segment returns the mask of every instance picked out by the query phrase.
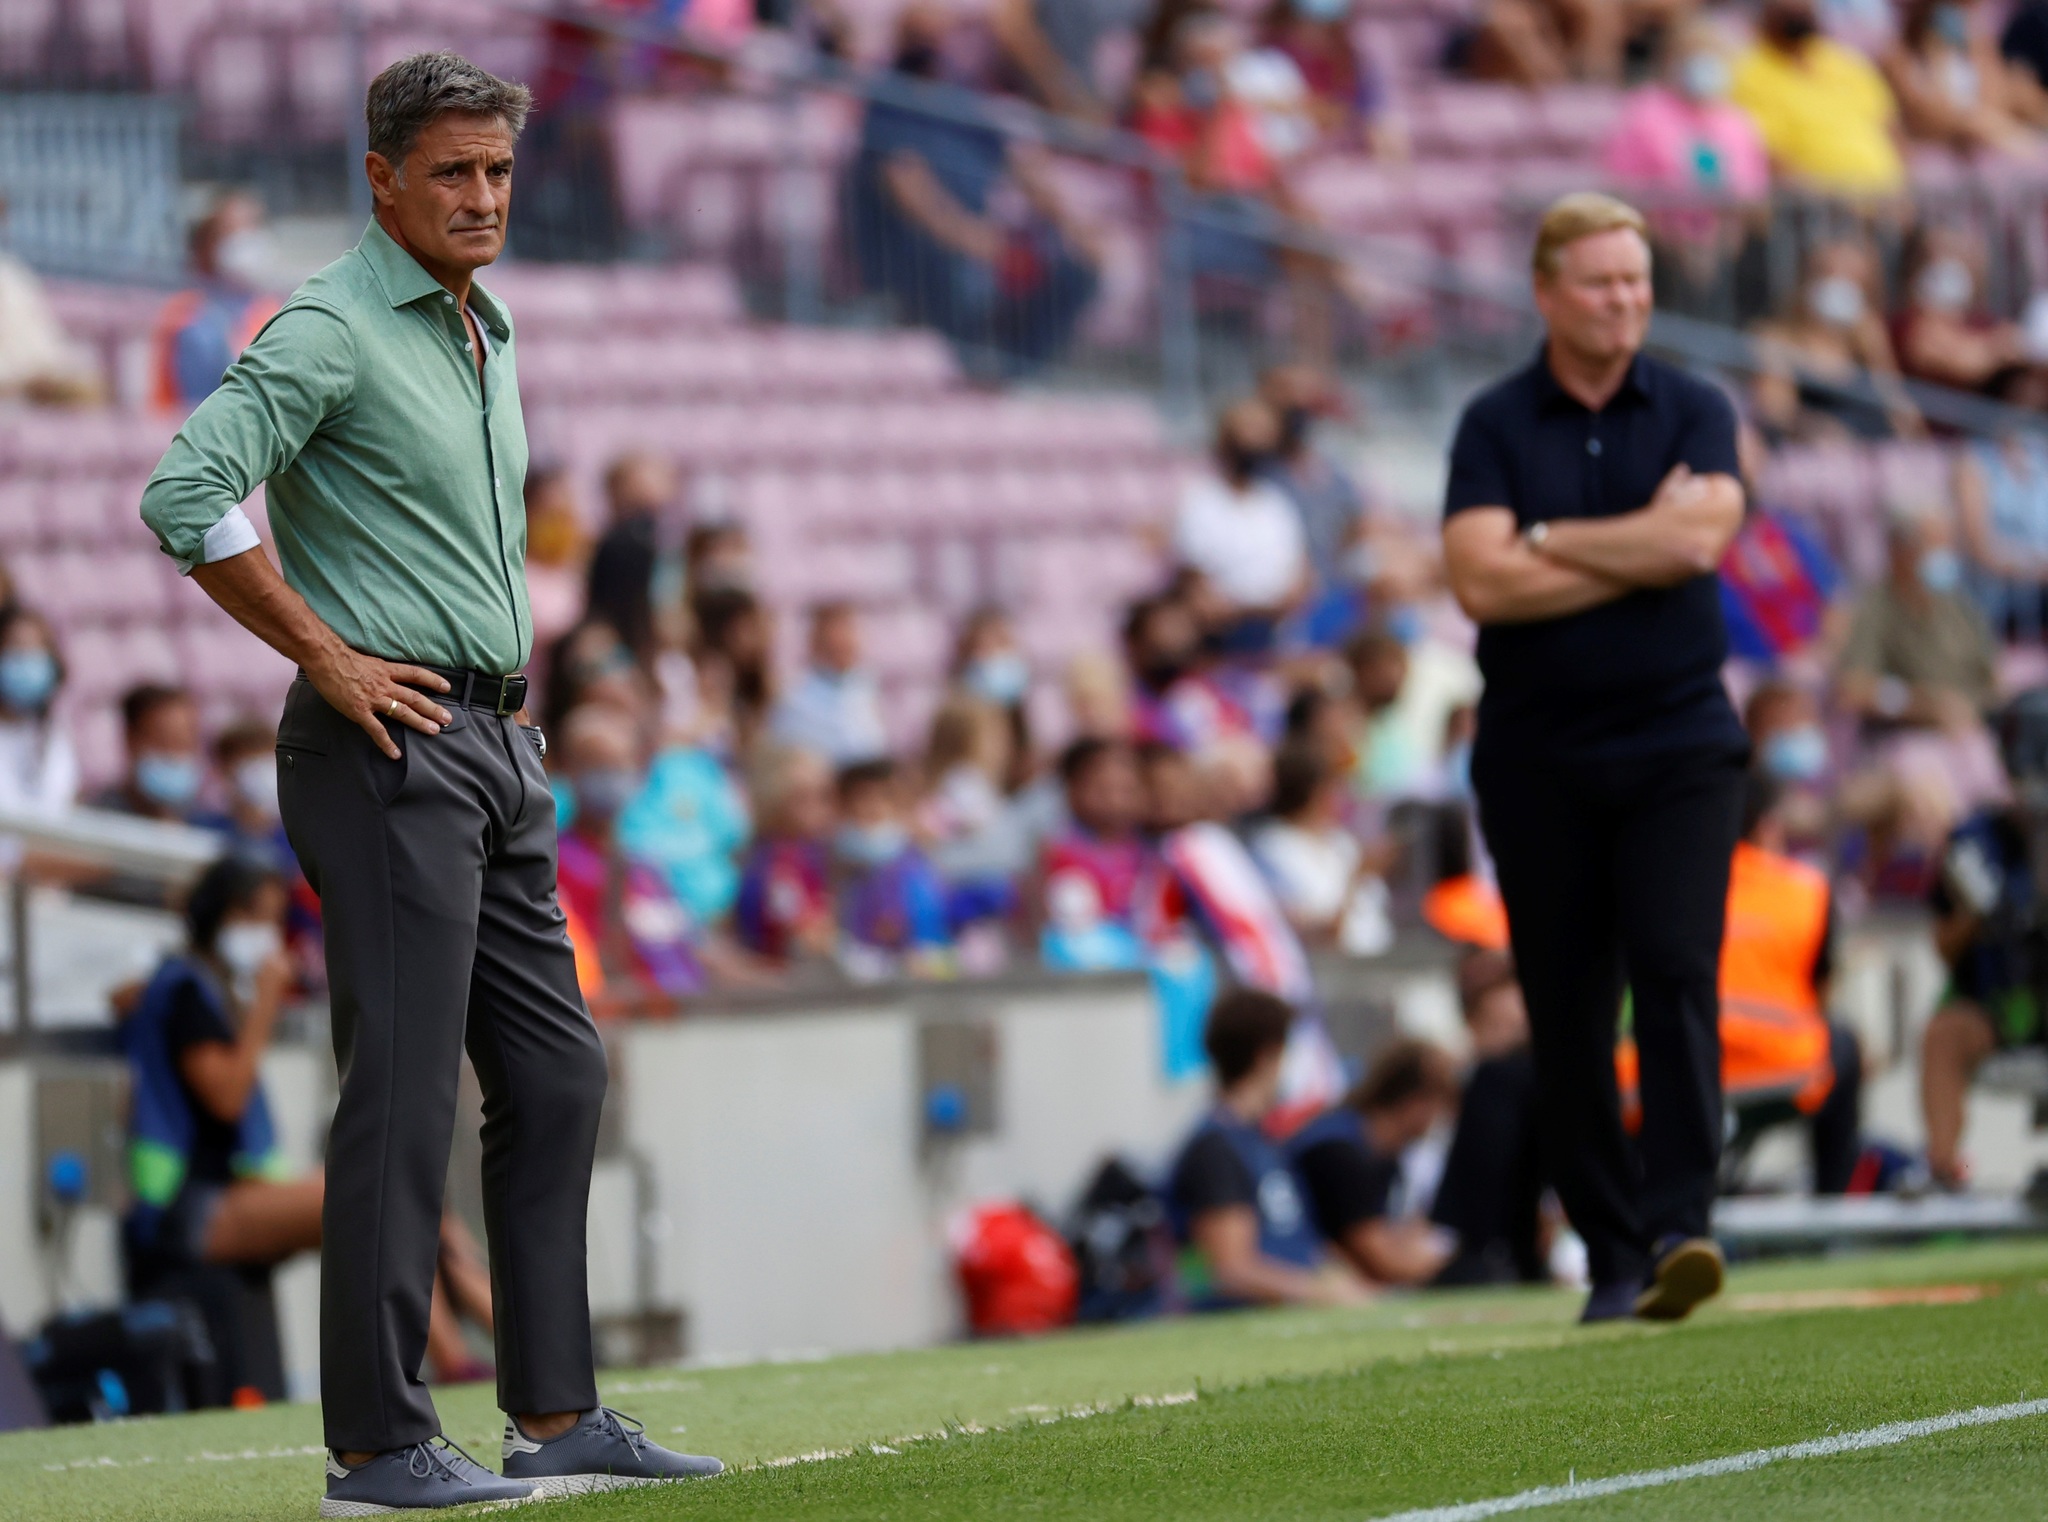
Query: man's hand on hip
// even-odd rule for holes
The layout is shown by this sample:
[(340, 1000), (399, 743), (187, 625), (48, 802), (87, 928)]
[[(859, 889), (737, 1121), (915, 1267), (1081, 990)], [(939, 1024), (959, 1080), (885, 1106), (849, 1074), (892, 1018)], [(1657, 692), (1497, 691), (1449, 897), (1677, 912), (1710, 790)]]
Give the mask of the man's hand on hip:
[(362, 727), (383, 754), (397, 760), (401, 754), (385, 725), (401, 722), (426, 734), (434, 734), (449, 721), (449, 713), (417, 688), (448, 692), (449, 682), (419, 666), (384, 661), (349, 648), (285, 582), (260, 545), (241, 553), (194, 567), (192, 577), (213, 600), (245, 627), (302, 669), (329, 705)]
[(304, 663), (308, 678), (330, 706), (360, 726), (387, 757), (397, 760), (401, 754), (385, 725), (399, 722), (428, 735), (437, 734), (451, 715), (418, 687), (444, 693), (450, 689), (447, 680), (419, 666), (389, 662), (357, 652), (338, 643), (321, 661)]

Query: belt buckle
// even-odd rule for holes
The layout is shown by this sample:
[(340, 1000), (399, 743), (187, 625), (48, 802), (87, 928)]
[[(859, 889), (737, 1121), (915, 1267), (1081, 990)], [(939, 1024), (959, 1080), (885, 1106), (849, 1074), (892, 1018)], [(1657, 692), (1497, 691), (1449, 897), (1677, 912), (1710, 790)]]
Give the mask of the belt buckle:
[(514, 713), (519, 705), (511, 703), (511, 677), (500, 677), (499, 682), (499, 689), (495, 711), (496, 717), (506, 717)]

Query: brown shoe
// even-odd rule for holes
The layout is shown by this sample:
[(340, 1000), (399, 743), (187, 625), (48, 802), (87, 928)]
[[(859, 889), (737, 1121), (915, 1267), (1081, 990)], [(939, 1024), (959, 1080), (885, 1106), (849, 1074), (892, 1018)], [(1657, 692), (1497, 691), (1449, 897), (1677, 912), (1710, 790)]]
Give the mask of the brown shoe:
[(1634, 1300), (1634, 1316), (1648, 1320), (1679, 1320), (1721, 1290), (1725, 1275), (1725, 1260), (1717, 1244), (1707, 1237), (1675, 1240), (1661, 1252), (1656, 1261), (1649, 1286)]

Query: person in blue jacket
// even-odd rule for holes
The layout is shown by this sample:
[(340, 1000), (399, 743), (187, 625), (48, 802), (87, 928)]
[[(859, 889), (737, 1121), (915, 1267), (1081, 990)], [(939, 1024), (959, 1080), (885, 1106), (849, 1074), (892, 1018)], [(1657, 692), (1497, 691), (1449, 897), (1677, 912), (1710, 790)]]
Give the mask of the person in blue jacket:
[(1294, 1012), (1286, 1002), (1268, 993), (1239, 988), (1222, 995), (1210, 1011), (1204, 1041), (1219, 1087), (1215, 1104), (1180, 1151), (1166, 1189), (1170, 1216), (1183, 1248), (1183, 1286), (1196, 1309), (1249, 1304), (1347, 1304), (1370, 1298), (1366, 1285), (1346, 1266), (1327, 1257), (1297, 1180), (1280, 1149), (1260, 1128), (1278, 1100), (1282, 1060)]

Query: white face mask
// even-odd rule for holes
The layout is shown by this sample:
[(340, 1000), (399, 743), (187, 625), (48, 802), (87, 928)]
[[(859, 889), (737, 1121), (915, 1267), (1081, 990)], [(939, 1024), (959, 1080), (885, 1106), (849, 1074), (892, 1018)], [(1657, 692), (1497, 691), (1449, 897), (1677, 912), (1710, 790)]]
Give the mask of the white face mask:
[(245, 987), (252, 982), (259, 969), (282, 949), (282, 938), (278, 928), (274, 923), (246, 921), (226, 924), (220, 930), (215, 943), (216, 954), (233, 976), (238, 988)]
[(256, 755), (238, 764), (232, 774), (235, 796), (240, 803), (273, 819), (280, 816), (277, 766), (273, 755)]
[(1830, 325), (1841, 327), (1852, 327), (1862, 319), (1865, 309), (1865, 299), (1861, 287), (1852, 279), (1839, 275), (1829, 275), (1813, 281), (1808, 290), (1808, 304), (1814, 315)]
[(275, 260), (275, 253), (269, 233), (257, 227), (228, 234), (217, 246), (214, 256), (215, 267), (219, 274), (241, 287), (255, 289), (261, 288), (270, 277)]
[(1974, 293), (1974, 280), (1968, 267), (1962, 260), (1952, 257), (1942, 257), (1929, 262), (1919, 273), (1914, 282), (1914, 293), (1920, 304), (1933, 311), (1952, 313), (1967, 310)]

